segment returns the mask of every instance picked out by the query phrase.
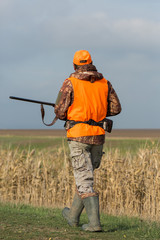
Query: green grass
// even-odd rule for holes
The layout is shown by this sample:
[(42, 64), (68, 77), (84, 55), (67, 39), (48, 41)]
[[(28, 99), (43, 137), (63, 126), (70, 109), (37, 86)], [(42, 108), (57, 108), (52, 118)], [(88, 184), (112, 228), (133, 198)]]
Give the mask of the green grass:
[(0, 136), (0, 145), (4, 148), (8, 148), (9, 146), (12, 150), (13, 149), (17, 147), (22, 150), (27, 148), (40, 150), (45, 148), (49, 148), (53, 147), (56, 148), (62, 145), (62, 142), (63, 138), (61, 137), (50, 137), (24, 136)]
[[(20, 150), (33, 149), (38, 150), (52, 148), (54, 153), (57, 149), (57, 148), (62, 147), (63, 143), (66, 147), (68, 147), (67, 143), (67, 139), (63, 137), (50, 137), (44, 136), (46, 137), (34, 136), (0, 136), (0, 146), (3, 148), (8, 148), (13, 149), (18, 147)], [(112, 150), (119, 149), (120, 153), (124, 154), (129, 151), (131, 154), (135, 154), (139, 148), (144, 148), (145, 146), (150, 147), (152, 147), (158, 144), (158, 140), (135, 139), (110, 139), (106, 138), (106, 141), (104, 145), (104, 151), (106, 152), (110, 150)]]
[(106, 139), (104, 146), (104, 149), (105, 151), (119, 149), (119, 150), (121, 154), (125, 154), (126, 152), (130, 152), (132, 154), (136, 154), (139, 149), (142, 148), (151, 148), (156, 146), (160, 147), (159, 142), (158, 140), (140, 139)]
[(127, 239), (131, 240), (142, 239), (144, 240), (149, 239), (160, 239), (160, 226), (156, 223), (151, 223), (143, 221), (137, 218), (120, 217), (110, 216), (101, 213), (101, 221), (103, 229), (103, 232), (99, 233), (95, 233), (85, 232), (81, 230), (82, 223), (87, 223), (87, 217), (85, 213), (82, 214), (80, 222), (80, 226), (76, 228), (70, 227), (62, 217), (60, 209), (39, 208), (23, 205), (4, 204), (0, 203), (0, 239), (9, 240), (32, 240), (30, 239), (37, 240), (66, 240), (70, 239), (73, 240), (102, 239), (116, 240)]

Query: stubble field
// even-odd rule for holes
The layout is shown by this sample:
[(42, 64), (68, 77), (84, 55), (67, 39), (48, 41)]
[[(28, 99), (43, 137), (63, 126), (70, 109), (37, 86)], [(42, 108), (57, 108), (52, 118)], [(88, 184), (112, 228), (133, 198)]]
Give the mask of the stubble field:
[[(68, 146), (64, 130), (0, 130), (0, 173), (1, 177), (0, 186), (0, 201), (5, 202), (14, 202), (30, 204), (38, 206), (57, 207), (62, 207), (66, 205), (70, 205), (75, 191), (75, 186)], [(160, 196), (159, 185), (160, 175), (159, 171), (160, 167), (160, 151), (159, 136), (160, 130), (114, 130), (112, 134), (106, 136), (106, 141), (104, 145), (104, 153), (100, 168), (95, 171), (95, 189), (99, 192), (100, 198), (101, 211), (115, 215), (126, 215), (139, 216), (156, 220), (160, 217)]]
[[(75, 186), (68, 146), (64, 130), (0, 130), (0, 202), (3, 204), (9, 203), (24, 204), (41, 207), (58, 208), (71, 205), (73, 194), (74, 196)], [(99, 193), (101, 213), (114, 216), (122, 216), (135, 217), (151, 221), (159, 221), (160, 217), (160, 144), (160, 130), (114, 130), (112, 134), (106, 136), (106, 142), (104, 146), (104, 153), (100, 168), (95, 171), (95, 188)], [(156, 231), (156, 236), (160, 236)]]

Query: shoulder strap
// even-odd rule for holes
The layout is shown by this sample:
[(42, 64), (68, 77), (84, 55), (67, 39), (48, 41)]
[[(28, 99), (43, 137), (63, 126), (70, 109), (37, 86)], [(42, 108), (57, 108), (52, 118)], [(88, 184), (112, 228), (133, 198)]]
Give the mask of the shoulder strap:
[(55, 117), (51, 123), (50, 124), (46, 124), (44, 121), (45, 111), (42, 103), (41, 106), (41, 111), (42, 123), (43, 121), (44, 125), (49, 126), (51, 126), (55, 124), (55, 123), (58, 119), (58, 117)]

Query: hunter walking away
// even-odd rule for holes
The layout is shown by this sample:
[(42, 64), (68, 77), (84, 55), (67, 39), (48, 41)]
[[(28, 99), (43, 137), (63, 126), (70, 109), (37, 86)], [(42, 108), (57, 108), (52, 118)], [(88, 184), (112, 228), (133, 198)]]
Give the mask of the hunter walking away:
[(111, 132), (112, 121), (105, 118), (109, 116), (115, 116), (121, 112), (121, 105), (118, 97), (110, 81), (105, 79), (102, 73), (99, 73), (93, 63), (90, 53), (85, 50), (80, 50), (75, 53), (73, 60), (73, 65), (75, 72), (70, 75), (64, 82), (59, 92), (55, 105), (55, 110), (56, 118), (66, 121), (65, 126), (67, 132), (67, 136), (71, 157), (72, 164), (76, 185), (75, 196), (74, 194), (73, 202), (70, 208), (65, 207), (62, 212), (64, 218), (70, 226), (78, 226), (81, 213), (84, 208), (85, 208), (88, 218), (88, 224), (84, 224), (81, 228), (85, 231), (97, 232), (102, 231), (100, 220), (99, 205), (99, 199), (98, 194), (94, 189), (94, 170), (100, 167), (103, 150), (103, 145), (105, 141), (105, 131)]

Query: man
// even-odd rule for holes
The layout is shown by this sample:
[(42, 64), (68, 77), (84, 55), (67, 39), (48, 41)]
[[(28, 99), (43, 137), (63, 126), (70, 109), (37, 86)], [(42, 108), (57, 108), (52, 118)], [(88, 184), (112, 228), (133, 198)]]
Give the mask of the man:
[(117, 95), (110, 82), (105, 79), (102, 74), (98, 72), (95, 66), (93, 65), (90, 53), (85, 50), (80, 50), (75, 53), (73, 60), (73, 64), (75, 72), (71, 74), (69, 78), (64, 81), (57, 98), (55, 109), (56, 117), (62, 120), (66, 120), (66, 125), (67, 135), (72, 161), (73, 170), (77, 189), (73, 201), (71, 208), (64, 208), (62, 212), (63, 216), (71, 226), (78, 226), (80, 215), (84, 207), (85, 209), (90, 223), (82, 225), (82, 229), (86, 231), (101, 231), (102, 229), (100, 224), (99, 205), (99, 200), (98, 195), (93, 188), (93, 171), (100, 166), (102, 154), (103, 145), (105, 141), (105, 131), (103, 128), (104, 119), (108, 116), (113, 116), (119, 114), (121, 111), (121, 106)]

